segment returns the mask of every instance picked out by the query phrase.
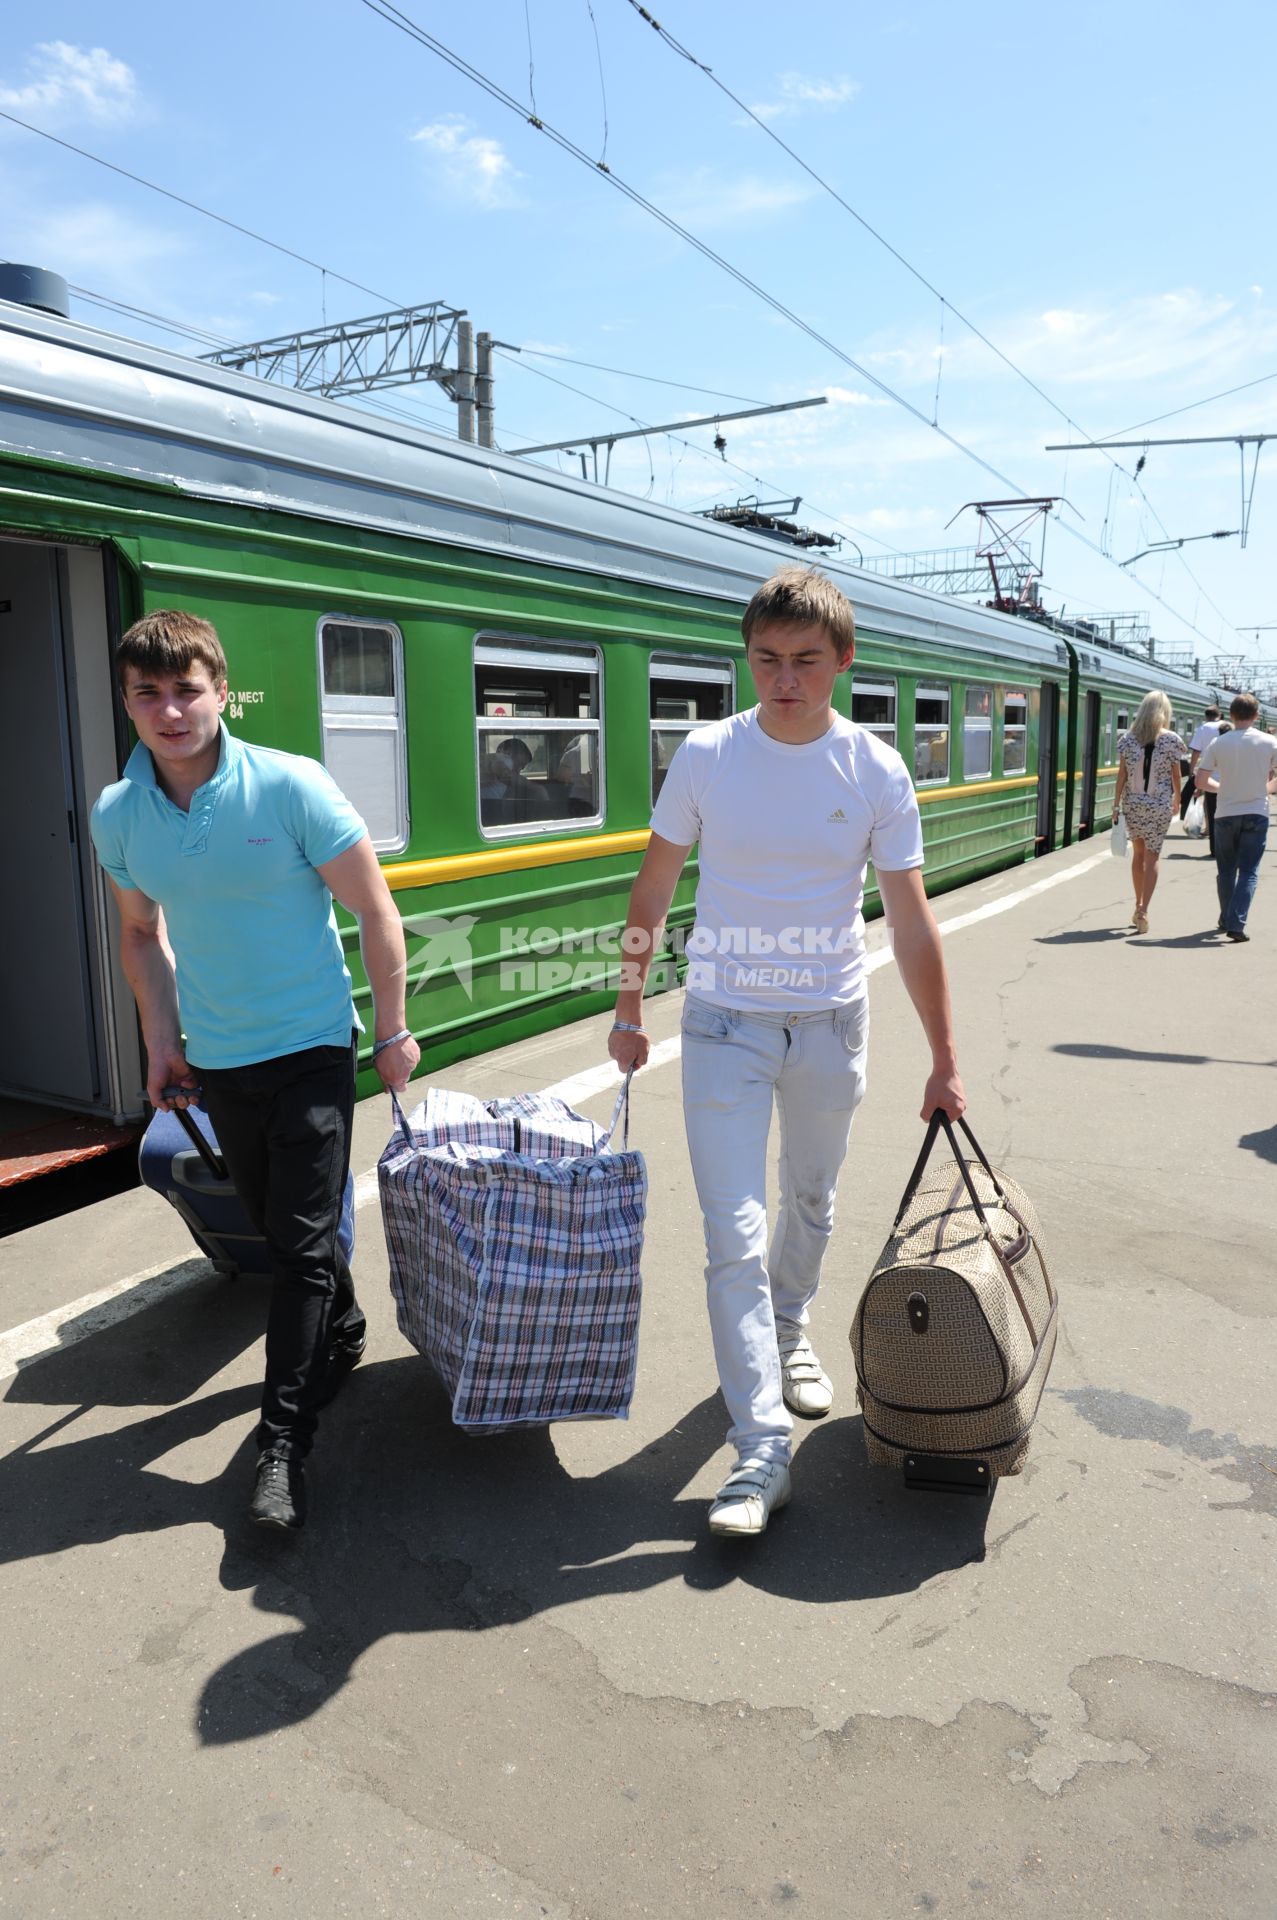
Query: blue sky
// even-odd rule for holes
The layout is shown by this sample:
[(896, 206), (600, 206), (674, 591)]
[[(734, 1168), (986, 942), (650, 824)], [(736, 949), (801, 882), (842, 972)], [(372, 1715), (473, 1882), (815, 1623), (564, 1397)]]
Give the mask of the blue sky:
[[(1277, 432), (1277, 265), (1273, 258), (1271, 91), (1277, 12), (1266, 0), (1025, 6), (685, 0), (649, 9), (910, 264), (904, 265), (624, 0), (492, 0), (470, 11), (409, 0), (406, 14), (697, 236), (825, 338), (821, 345), (441, 60), (354, 0), (190, 8), (123, 0), (110, 10), (69, 0), (15, 1), (0, 20), (0, 107), (326, 265), (328, 277), (0, 120), (0, 254), (54, 268), (80, 287), (234, 342), (441, 298), (525, 354), (499, 358), (495, 418), (502, 447), (824, 393), (824, 408), (724, 426), (726, 462), (712, 452), (713, 428), (625, 443), (613, 456), (612, 483), (693, 510), (748, 495), (803, 498), (802, 521), (843, 534), (866, 554), (972, 545), (976, 523), (963, 504), (1015, 491), (1065, 496), (1045, 535), (1045, 599), (1072, 612), (1146, 611), (1163, 646), (1277, 659), (1277, 443), (1261, 453), (1248, 545), (1192, 537), (1242, 525), (1237, 446), (1152, 448), (1136, 485), (1137, 448), (1119, 455), (1046, 453), (1048, 442), (1119, 435)], [(198, 344), (76, 299), (73, 310), (92, 323), (196, 352)], [(450, 431), (449, 403), (433, 388), (410, 388), (389, 402)], [(956, 317), (959, 312), (1042, 390), (1041, 396)], [(1189, 544), (1118, 567), (1156, 540)]]

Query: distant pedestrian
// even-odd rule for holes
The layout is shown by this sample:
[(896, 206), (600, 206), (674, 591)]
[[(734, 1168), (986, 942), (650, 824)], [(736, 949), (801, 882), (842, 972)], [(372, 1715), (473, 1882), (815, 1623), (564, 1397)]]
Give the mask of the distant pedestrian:
[(1204, 749), (1195, 774), (1198, 788), (1217, 797), (1214, 838), (1219, 906), (1218, 928), (1234, 943), (1249, 940), (1245, 927), (1268, 835), (1270, 785), (1277, 768), (1277, 738), (1256, 726), (1260, 704), (1252, 693), (1237, 694), (1229, 705), (1233, 731), (1220, 735)]
[[(1208, 843), (1209, 857), (1214, 861), (1215, 849), (1215, 826), (1218, 795), (1215, 790), (1207, 790), (1202, 794)], [(1215, 739), (1221, 739), (1233, 730), (1230, 721), (1222, 721)], [(1193, 790), (1197, 790), (1194, 770)]]
[[(1231, 730), (1223, 720), (1219, 706), (1211, 705), (1206, 708), (1203, 721), (1196, 729), (1189, 744), (1189, 771), (1194, 779), (1184, 782), (1182, 818), (1195, 790), (1195, 773), (1203, 752), (1221, 732)], [(1206, 812), (1209, 854), (1214, 856), (1214, 813), (1213, 796), (1207, 796)]]
[(1173, 814), (1179, 808), (1181, 780), (1180, 762), (1185, 746), (1179, 735), (1170, 730), (1171, 704), (1165, 692), (1153, 690), (1142, 699), (1131, 726), (1118, 740), (1119, 767), (1114, 802), (1114, 814), (1124, 812), (1131, 844), (1135, 907), (1130, 924), (1139, 935), (1148, 932), (1148, 907), (1157, 882), (1160, 851)]

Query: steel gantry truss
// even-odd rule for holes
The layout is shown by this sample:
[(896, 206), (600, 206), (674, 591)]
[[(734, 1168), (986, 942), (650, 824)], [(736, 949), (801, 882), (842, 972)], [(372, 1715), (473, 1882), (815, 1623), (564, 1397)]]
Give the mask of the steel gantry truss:
[[(1129, 439), (1048, 444), (1045, 451), (1079, 452), (1084, 450), (1143, 449), (1145, 456), (1152, 447), (1235, 444), (1239, 448), (1241, 492), (1240, 529), (1188, 537), (1176, 541), (1159, 543), (1132, 558), (1138, 559), (1164, 545), (1182, 546), (1189, 539), (1206, 538), (1219, 539), (1233, 537), (1234, 530), (1239, 536), (1241, 548), (1246, 548), (1260, 453), (1265, 442), (1277, 438), (1274, 434), (1256, 433), (1133, 440)], [(1246, 448), (1251, 445), (1255, 448), (1248, 485), (1246, 467)], [(1142, 457), (1136, 468), (1137, 475), (1145, 463)]]
[(477, 420), (479, 445), (492, 446), (492, 337), (485, 333), (475, 335), (464, 311), (433, 302), (216, 351), (202, 357), (209, 363), (249, 374), (259, 379), (334, 398), (430, 381), (442, 388), (457, 405), (459, 438), (473, 442)]
[[(863, 564), (866, 569), (877, 574), (957, 597), (987, 595), (991, 584), (988, 558), (983, 548), (969, 547), (867, 557)], [(1009, 562), (1001, 576), (1005, 587), (1019, 597), (1037, 571), (1030, 561)]]

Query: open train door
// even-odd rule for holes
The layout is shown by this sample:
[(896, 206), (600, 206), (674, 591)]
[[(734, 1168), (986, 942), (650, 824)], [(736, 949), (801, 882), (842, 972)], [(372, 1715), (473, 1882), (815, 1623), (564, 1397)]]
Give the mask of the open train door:
[(1100, 697), (1097, 691), (1089, 691), (1085, 696), (1078, 840), (1090, 837), (1094, 831), (1099, 752), (1100, 718)]
[(1036, 837), (1035, 854), (1039, 856), (1053, 851), (1056, 843), (1057, 785), (1059, 716), (1059, 685), (1053, 682), (1045, 682), (1041, 685), (1038, 720), (1038, 779)]
[(2, 538), (0, 549), (0, 753), (15, 798), (0, 859), (0, 879), (9, 914), (10, 935), (0, 947), (0, 1003), (6, 1012), (0, 1036), (0, 1143), (66, 1110), (118, 1122), (141, 1111), (141, 1062), (133, 1004), (115, 952), (106, 883), (92, 856), (88, 827), (90, 805), (104, 784), (117, 776), (118, 756), (109, 649), (105, 555), (95, 548)]

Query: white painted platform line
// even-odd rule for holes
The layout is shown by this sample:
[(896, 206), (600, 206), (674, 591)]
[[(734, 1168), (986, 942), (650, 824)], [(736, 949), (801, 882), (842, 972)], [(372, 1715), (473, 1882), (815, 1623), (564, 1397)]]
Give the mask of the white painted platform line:
[(60, 1351), (211, 1276), (213, 1269), (207, 1258), (198, 1254), (176, 1265), (167, 1264), (144, 1270), (16, 1327), (0, 1337), (0, 1380), (10, 1378), (25, 1364), (54, 1351)]
[[(20, 1367), (100, 1331), (209, 1276), (211, 1263), (199, 1256), (173, 1266), (147, 1269), (0, 1335), (0, 1381), (12, 1376)], [(1082, 875), (1112, 858), (1106, 849), (1074, 865), (960, 915), (938, 922), (942, 937), (1001, 914), (1030, 899)], [(617, 1088), (617, 1070), (610, 1060), (540, 1090), (571, 1105)], [(375, 1167), (357, 1176), (354, 1199), (357, 1210), (371, 1203), (379, 1194)], [(649, 1068), (669, 1064), (681, 1055), (681, 1038), (677, 1035), (654, 1046), (649, 1057)], [(889, 945), (866, 957), (866, 973), (875, 972), (895, 959)]]

